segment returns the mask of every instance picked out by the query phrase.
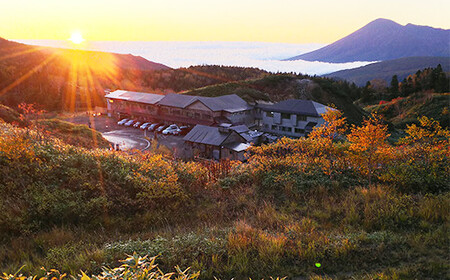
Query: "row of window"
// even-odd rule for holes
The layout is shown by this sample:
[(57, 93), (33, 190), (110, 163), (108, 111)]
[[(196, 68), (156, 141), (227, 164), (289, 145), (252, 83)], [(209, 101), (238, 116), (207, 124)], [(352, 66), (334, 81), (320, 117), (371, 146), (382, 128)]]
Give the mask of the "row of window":
[[(172, 115), (183, 116), (185, 116), (191, 118), (195, 118), (199, 119), (200, 118), (208, 120), (212, 119), (212, 116), (208, 114), (201, 114), (198, 112), (183, 111), (183, 110), (172, 109), (171, 111), (170, 111)], [(166, 114), (170, 112), (169, 111), (168, 108), (161, 108), (161, 112)]]
[[(294, 128), (283, 126), (272, 125), (271, 128), (271, 130), (276, 130), (284, 132), (292, 132), (296, 134), (304, 134), (306, 130), (298, 128)], [(268, 126), (266, 123), (266, 128), (268, 128)]]
[[(305, 121), (307, 120), (307, 116), (303, 115), (298, 115), (297, 113), (296, 117), (297, 115), (297, 121)], [(281, 118), (284, 119), (291, 119), (291, 114), (287, 113), (281, 113)], [(268, 112), (270, 111), (266, 112), (266, 116), (272, 118), (274, 116), (274, 112)]]
[(134, 103), (130, 103), (116, 102), (115, 101), (114, 106), (117, 109), (124, 109), (128, 108), (133, 109), (137, 109), (153, 111), (155, 108), (154, 106), (150, 105), (146, 105)]

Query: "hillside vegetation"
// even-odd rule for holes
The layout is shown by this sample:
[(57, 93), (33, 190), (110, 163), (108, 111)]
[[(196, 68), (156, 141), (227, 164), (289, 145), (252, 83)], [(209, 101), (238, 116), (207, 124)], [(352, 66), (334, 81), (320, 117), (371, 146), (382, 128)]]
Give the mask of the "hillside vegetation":
[(440, 122), (443, 127), (449, 127), (450, 123), (450, 102), (450, 97), (449, 93), (442, 94), (434, 93), (418, 93), (405, 97), (399, 97), (387, 102), (380, 102), (380, 104), (368, 106), (365, 109), (369, 112), (376, 112), (379, 114), (384, 116), (386, 120), (390, 122), (395, 126), (401, 128), (406, 128), (406, 125), (416, 123), (419, 116), (426, 116), (434, 119)]
[(409, 126), (399, 145), (386, 144), (387, 128), (375, 116), (358, 127), (354, 126), (344, 140), (337, 141), (336, 134), (345, 131), (345, 121), (337, 111), (326, 116), (329, 126), (316, 129), (308, 139), (283, 139), (273, 144), (251, 148), (247, 163), (229, 162), (183, 162), (148, 153), (129, 155), (125, 153), (99, 149), (89, 150), (68, 145), (54, 138), (41, 138), (38, 131), (0, 123), (0, 266), (2, 271), (13, 273), (26, 264), (20, 273), (43, 275), (39, 267), (54, 268), (77, 276), (81, 269), (88, 274), (100, 274), (102, 266), (119, 266), (119, 260), (135, 252), (140, 255), (158, 256), (159, 268), (171, 271), (175, 265), (200, 272), (200, 279), (211, 279), (215, 276), (221, 279), (258, 279), (273, 276), (302, 276), (319, 279), (351, 276), (355, 279), (401, 278), (405, 279), (444, 278), (448, 270), (448, 233), (450, 202), (448, 181), (449, 133), (433, 120), (421, 117), (419, 125)]
[(313, 100), (326, 105), (333, 105), (344, 112), (344, 115), (353, 123), (360, 123), (365, 113), (361, 108), (353, 104), (351, 97), (360, 95), (361, 89), (344, 81), (339, 81), (318, 77), (313, 77), (305, 75), (283, 74), (275, 74), (258, 79), (254, 79), (242, 81), (232, 82), (200, 88), (185, 92), (183, 94), (206, 96), (218, 96), (228, 94), (237, 94), (248, 102), (253, 103), (259, 101), (267, 101), (276, 102), (293, 98)]
[(68, 144), (79, 147), (88, 148), (109, 148), (110, 144), (99, 132), (89, 128), (85, 125), (79, 125), (57, 119), (41, 119), (36, 121), (37, 126), (48, 134), (59, 139)]

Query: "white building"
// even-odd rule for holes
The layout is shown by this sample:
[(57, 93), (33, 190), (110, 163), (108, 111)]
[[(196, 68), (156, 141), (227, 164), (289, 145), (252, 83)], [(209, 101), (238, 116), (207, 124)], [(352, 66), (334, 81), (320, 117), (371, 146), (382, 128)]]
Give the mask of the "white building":
[(261, 128), (264, 132), (291, 137), (298, 137), (307, 136), (312, 130), (314, 126), (323, 124), (324, 121), (321, 115), (331, 108), (322, 104), (309, 100), (290, 99), (275, 104), (267, 105), (256, 105), (259, 110)]

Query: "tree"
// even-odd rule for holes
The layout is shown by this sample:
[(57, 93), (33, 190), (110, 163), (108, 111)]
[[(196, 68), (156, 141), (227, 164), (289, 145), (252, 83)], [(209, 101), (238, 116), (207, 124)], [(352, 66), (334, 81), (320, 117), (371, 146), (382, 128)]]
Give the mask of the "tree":
[(327, 172), (331, 180), (333, 177), (333, 173), (336, 169), (337, 161), (340, 159), (338, 149), (334, 142), (341, 135), (343, 135), (346, 129), (346, 119), (343, 115), (342, 112), (335, 109), (328, 109), (325, 114), (321, 114), (325, 122), (324, 125), (314, 127), (313, 131), (309, 134), (309, 138), (313, 141), (316, 146), (317, 150), (322, 154), (322, 158), (326, 161)]
[(405, 131), (407, 136), (399, 140), (399, 144), (395, 158), (390, 161), (386, 178), (388, 182), (404, 191), (411, 192), (431, 192), (435, 193), (444, 192), (449, 190), (448, 179), (449, 181), (449, 167), (448, 160), (450, 157), (450, 133), (448, 129), (443, 129), (438, 122), (430, 118), (424, 116), (418, 119), (419, 124), (408, 125)]
[(393, 75), (390, 83), (390, 92), (393, 94), (398, 94), (399, 92), (399, 83), (397, 75)]
[(382, 123), (380, 117), (376, 115), (372, 115), (369, 119), (365, 119), (361, 127), (352, 126), (351, 132), (348, 136), (348, 140), (350, 141), (350, 152), (349, 154), (352, 161), (368, 178), (369, 185), (371, 185), (374, 172), (378, 169), (383, 162), (390, 154), (389, 147), (386, 142), (386, 139), (390, 136), (387, 125)]
[(372, 98), (373, 97), (372, 95), (374, 91), (370, 81), (367, 81), (366, 85), (365, 86), (362, 91), (362, 101), (365, 102), (369, 102)]

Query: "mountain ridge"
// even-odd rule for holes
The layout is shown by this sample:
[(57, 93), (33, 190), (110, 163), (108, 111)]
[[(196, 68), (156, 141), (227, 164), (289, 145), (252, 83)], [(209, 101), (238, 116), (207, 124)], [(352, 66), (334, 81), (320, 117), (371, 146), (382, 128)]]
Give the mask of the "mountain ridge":
[(427, 26), (415, 25), (410, 23), (403, 26), (391, 20), (379, 18), (371, 22), (345, 37), (335, 42), (317, 50), (297, 56), (286, 59), (291, 60), (319, 61), (335, 63), (341, 63), (359, 61), (381, 61), (405, 57), (420, 56), (450, 56), (450, 30)]
[(336, 78), (345, 80), (349, 82), (352, 82), (359, 86), (364, 86), (366, 82), (375, 79), (382, 79), (389, 83), (393, 75), (397, 75), (400, 81), (407, 77), (409, 75), (413, 74), (418, 70), (430, 67), (436, 67), (439, 63), (446, 72), (450, 71), (450, 57), (406, 57), (396, 59), (373, 63), (361, 67), (350, 69), (342, 70), (323, 75), (322, 77)]

